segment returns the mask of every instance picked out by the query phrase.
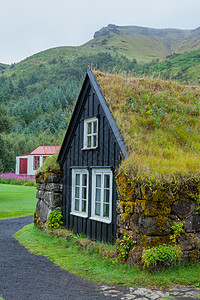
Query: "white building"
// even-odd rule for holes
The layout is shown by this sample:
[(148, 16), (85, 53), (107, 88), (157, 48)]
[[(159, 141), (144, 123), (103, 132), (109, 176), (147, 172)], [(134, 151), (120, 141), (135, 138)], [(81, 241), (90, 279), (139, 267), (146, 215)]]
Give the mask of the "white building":
[(58, 152), (60, 148), (59, 146), (39, 146), (39, 147), (29, 154), (19, 155), (16, 156), (16, 172), (14, 173), (18, 174), (35, 175), (36, 170), (43, 164), (47, 157), (52, 156)]

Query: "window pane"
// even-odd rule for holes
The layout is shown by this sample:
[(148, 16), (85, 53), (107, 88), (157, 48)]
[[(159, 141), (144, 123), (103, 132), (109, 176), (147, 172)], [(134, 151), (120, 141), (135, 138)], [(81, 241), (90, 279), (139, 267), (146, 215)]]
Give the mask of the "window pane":
[(93, 147), (96, 147), (97, 145), (97, 136), (95, 134), (93, 137)]
[(95, 201), (100, 202), (101, 200), (101, 189), (96, 189), (96, 197)]
[(106, 189), (104, 191), (104, 202), (109, 203), (110, 194), (110, 190)]
[(87, 174), (83, 174), (82, 177), (82, 184), (83, 186), (87, 186)]
[(86, 187), (82, 187), (82, 199), (86, 199), (86, 194), (87, 190)]
[(109, 217), (109, 204), (104, 204), (103, 207), (103, 217)]
[(96, 187), (101, 187), (101, 175), (96, 175)]
[(110, 175), (104, 175), (104, 188), (110, 188)]
[(97, 121), (94, 121), (93, 124), (93, 133), (97, 133)]
[(75, 199), (75, 211), (79, 211), (79, 199)]
[(91, 134), (92, 130), (91, 131), (92, 127), (91, 125), (93, 124), (90, 122), (88, 123), (86, 124), (88, 124), (87, 129), (87, 134)]
[(84, 200), (82, 200), (82, 212), (86, 212), (86, 201)]
[(88, 136), (87, 139), (87, 147), (90, 148), (91, 146), (91, 136)]
[(76, 174), (75, 186), (76, 185), (80, 185), (80, 174)]
[(101, 204), (97, 202), (95, 202), (95, 215), (100, 216)]
[(80, 188), (79, 187), (75, 187), (75, 198), (79, 198), (79, 194)]

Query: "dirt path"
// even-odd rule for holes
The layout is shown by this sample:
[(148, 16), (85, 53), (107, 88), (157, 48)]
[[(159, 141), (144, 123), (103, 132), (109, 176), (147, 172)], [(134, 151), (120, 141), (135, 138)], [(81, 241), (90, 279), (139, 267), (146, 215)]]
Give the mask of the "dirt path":
[(114, 299), (111, 297), (104, 296), (97, 285), (88, 281), (82, 279), (62, 269), (50, 262), (47, 258), (34, 255), (16, 241), (12, 236), (13, 234), (25, 225), (33, 222), (33, 217), (26, 217), (22, 218), (10, 219), (4, 220), (0, 220), (0, 296), (7, 300), (48, 300), (65, 299), (69, 300), (90, 299), (90, 300), (97, 299)]

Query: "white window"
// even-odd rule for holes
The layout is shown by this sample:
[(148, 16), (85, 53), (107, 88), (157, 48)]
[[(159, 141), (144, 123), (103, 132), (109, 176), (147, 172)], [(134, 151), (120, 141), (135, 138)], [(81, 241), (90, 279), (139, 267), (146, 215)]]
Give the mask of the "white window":
[(95, 116), (94, 118), (85, 119), (84, 122), (84, 142), (83, 149), (93, 149), (97, 148), (98, 144), (98, 120)]
[(109, 169), (93, 169), (92, 172), (92, 202), (91, 219), (107, 223), (111, 223), (112, 217), (112, 171)]
[(71, 214), (83, 217), (88, 217), (88, 171), (85, 169), (72, 169), (72, 197)]

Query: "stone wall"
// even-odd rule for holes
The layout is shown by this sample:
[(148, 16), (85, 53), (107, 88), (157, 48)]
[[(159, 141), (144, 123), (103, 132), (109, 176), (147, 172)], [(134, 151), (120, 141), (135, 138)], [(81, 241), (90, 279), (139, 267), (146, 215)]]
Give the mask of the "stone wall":
[(36, 207), (36, 210), (34, 216), (34, 224), (41, 229), (45, 230), (46, 229), (46, 225), (47, 219), (50, 213), (55, 210), (61, 211), (62, 191), (62, 176), (61, 172), (55, 172), (51, 171), (53, 172), (44, 173), (40, 173), (36, 175), (37, 188), (37, 192), (36, 197), (38, 200)]
[(152, 190), (143, 186), (137, 186), (131, 183), (125, 176), (120, 176), (117, 181), (119, 190), (119, 199), (117, 203), (118, 213), (117, 221), (118, 229), (117, 235), (119, 244), (125, 234), (130, 236), (132, 240), (136, 242), (134, 246), (130, 251), (127, 257), (127, 263), (130, 265), (140, 264), (143, 250), (152, 247), (164, 244), (173, 244), (172, 239), (174, 231), (171, 227), (175, 224), (183, 224), (183, 226), (179, 236), (176, 237), (176, 244), (181, 245), (182, 255), (182, 260), (194, 262), (200, 258), (200, 225), (199, 198), (199, 184), (193, 184), (192, 188), (186, 185), (180, 188), (180, 192), (174, 192), (168, 187), (162, 189)]

